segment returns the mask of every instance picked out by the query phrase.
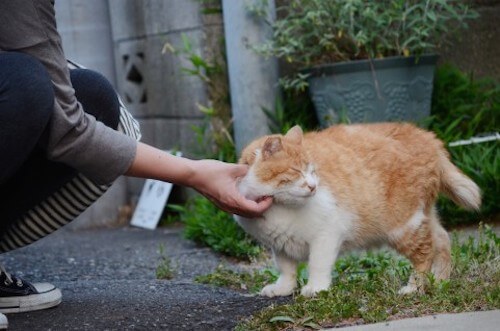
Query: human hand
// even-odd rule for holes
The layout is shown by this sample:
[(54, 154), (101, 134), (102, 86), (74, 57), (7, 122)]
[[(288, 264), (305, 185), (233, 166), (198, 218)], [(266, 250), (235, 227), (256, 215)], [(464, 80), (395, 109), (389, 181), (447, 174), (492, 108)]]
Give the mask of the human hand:
[(127, 171), (126, 175), (143, 178), (150, 178), (192, 187), (201, 193), (223, 210), (245, 217), (252, 218), (260, 216), (272, 205), (272, 197), (263, 197), (255, 201), (250, 200), (241, 195), (237, 187), (238, 179), (246, 175), (248, 169), (246, 165), (231, 164), (213, 160), (201, 160), (197, 161), (175, 156), (143, 143), (138, 143), (135, 159)]
[(193, 176), (189, 180), (188, 185), (195, 189), (205, 196), (220, 208), (225, 211), (245, 217), (250, 218), (261, 216), (272, 204), (272, 197), (261, 197), (257, 201), (249, 200), (240, 194), (237, 187), (238, 180), (247, 174), (248, 166), (244, 165), (233, 164), (212, 160), (200, 160), (195, 162)]

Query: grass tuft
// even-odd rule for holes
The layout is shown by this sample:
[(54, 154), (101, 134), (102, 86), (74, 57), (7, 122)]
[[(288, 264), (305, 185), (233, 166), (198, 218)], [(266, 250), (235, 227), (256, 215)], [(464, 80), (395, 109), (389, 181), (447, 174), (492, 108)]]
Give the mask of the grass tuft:
[(215, 251), (223, 254), (245, 260), (248, 260), (261, 254), (262, 250), (255, 242), (246, 235), (244, 231), (240, 228), (231, 215), (217, 208), (214, 204), (204, 197), (199, 196), (190, 200), (188, 205), (181, 213), (181, 218), (185, 225), (184, 234), (186, 238), (202, 244), (211, 248)]
[(165, 279), (169, 280), (174, 278), (175, 274), (175, 269), (172, 264), (172, 262), (170, 258), (166, 256), (165, 252), (165, 248), (163, 244), (160, 244), (159, 249), (160, 260), (156, 270), (156, 278), (159, 279)]

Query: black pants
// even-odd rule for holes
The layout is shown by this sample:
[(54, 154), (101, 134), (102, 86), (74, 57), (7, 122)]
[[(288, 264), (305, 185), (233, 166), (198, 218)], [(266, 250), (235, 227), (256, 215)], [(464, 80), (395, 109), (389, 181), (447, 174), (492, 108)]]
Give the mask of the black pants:
[[(9, 52), (0, 54), (0, 237), (9, 225), (38, 203), (76, 176), (78, 171), (63, 164), (47, 160), (41, 147), (48, 134), (48, 127), (55, 101), (50, 77), (44, 68), (36, 59), (21, 53)], [(77, 100), (82, 104), (84, 110), (108, 126), (117, 129), (120, 112), (118, 99), (112, 86), (102, 75), (87, 69), (70, 70), (71, 80)]]

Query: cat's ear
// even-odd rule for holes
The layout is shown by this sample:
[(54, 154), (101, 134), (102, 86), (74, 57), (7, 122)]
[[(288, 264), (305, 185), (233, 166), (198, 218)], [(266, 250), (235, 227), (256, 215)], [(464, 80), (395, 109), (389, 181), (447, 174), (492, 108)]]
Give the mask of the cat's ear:
[(300, 126), (298, 125), (296, 125), (293, 127), (286, 133), (285, 138), (292, 143), (297, 144), (302, 144), (303, 132)]
[(262, 150), (262, 154), (263, 160), (266, 160), (274, 154), (282, 150), (283, 148), (282, 144), (281, 139), (280, 137), (269, 137), (265, 142), (263, 147)]

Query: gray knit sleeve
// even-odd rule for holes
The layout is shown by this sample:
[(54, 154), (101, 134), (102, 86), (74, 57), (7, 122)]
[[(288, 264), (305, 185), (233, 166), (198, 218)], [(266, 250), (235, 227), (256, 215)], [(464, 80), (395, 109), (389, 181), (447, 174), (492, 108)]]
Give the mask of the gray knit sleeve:
[(54, 112), (48, 127), (48, 140), (43, 147), (49, 159), (69, 165), (85, 175), (98, 184), (106, 184), (112, 182), (119, 176), (125, 173), (132, 163), (135, 156), (137, 142), (132, 138), (110, 128), (99, 122), (92, 116), (85, 113), (81, 105), (77, 100), (69, 76), (69, 72), (61, 43), (61, 39), (56, 29), (55, 15), (52, 1), (44, 0), (6, 0), (1, 6), (6, 19), (13, 22), (2, 22), (0, 34), (9, 35), (9, 42), (0, 40), (0, 49), (7, 51), (15, 50), (29, 54), (35, 57), (45, 66), (51, 77), (56, 98), (54, 106)]

